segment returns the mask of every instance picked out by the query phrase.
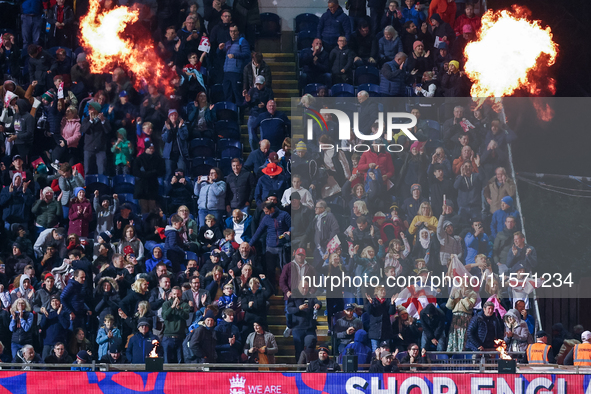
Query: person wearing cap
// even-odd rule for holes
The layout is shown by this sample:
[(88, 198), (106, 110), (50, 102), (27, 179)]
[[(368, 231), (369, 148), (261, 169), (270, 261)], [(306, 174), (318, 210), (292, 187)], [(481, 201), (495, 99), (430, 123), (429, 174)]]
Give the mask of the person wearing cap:
[(329, 354), (329, 350), (326, 346), (322, 346), (318, 348), (318, 359), (313, 361), (309, 363), (307, 367), (306, 372), (324, 373), (340, 372), (341, 370), (340, 366), (335, 360), (330, 358)]
[(291, 130), (291, 122), (285, 113), (281, 111), (277, 111), (276, 103), (273, 99), (269, 99), (266, 103), (266, 111), (261, 112), (252, 124), (253, 130), (253, 134), (256, 135), (256, 129), (260, 127), (261, 136), (265, 135), (271, 143), (271, 148), (275, 151), (279, 150), (284, 139), (286, 137), (290, 136)]
[(85, 136), (84, 141), (84, 168), (87, 174), (91, 174), (95, 173), (104, 174), (106, 166), (106, 150), (108, 143), (108, 138), (111, 132), (110, 122), (108, 122), (105, 116), (101, 111), (101, 105), (94, 101), (89, 104), (88, 109), (89, 116), (83, 119), (81, 125), (81, 133)]
[[(368, 343), (367, 332), (363, 331), (363, 324), (361, 320), (354, 315), (355, 305), (351, 303), (345, 305), (342, 317), (337, 319), (333, 326), (333, 331), (339, 341), (338, 346), (338, 350), (339, 354), (343, 354), (345, 348), (354, 341), (363, 344)], [(361, 329), (365, 334), (365, 339), (363, 340), (357, 338), (357, 334)], [(371, 353), (371, 348), (368, 349)]]
[(254, 86), (247, 91), (243, 92), (244, 99), (243, 106), (251, 109), (248, 121), (249, 144), (252, 147), (257, 145), (259, 140), (256, 131), (255, 125), (258, 116), (266, 111), (267, 102), (274, 99), (274, 95), (273, 90), (269, 87), (267, 87), (265, 76), (259, 75), (255, 77)]
[(42, 312), (40, 316), (41, 317), (39, 325), (40, 329), (43, 330), (43, 349), (42, 358), (44, 359), (49, 356), (51, 351), (57, 343), (65, 343), (68, 339), (67, 334), (70, 329), (70, 316), (62, 307), (59, 295), (52, 295), (50, 303), (50, 307)]
[(287, 183), (283, 168), (279, 165), (273, 162), (269, 162), (262, 170), (263, 175), (258, 179), (255, 191), (255, 201), (260, 209), (266, 201), (267, 197), (274, 191), (281, 195), (287, 187)]
[(493, 213), (492, 220), (490, 225), (491, 229), (491, 238), (495, 239), (498, 233), (504, 230), (505, 226), (505, 221), (507, 217), (512, 216), (515, 221), (515, 227), (517, 230), (521, 230), (521, 225), (520, 214), (518, 210), (514, 208), (514, 202), (513, 198), (509, 196), (506, 196), (501, 199), (501, 204), (499, 209)]
[[(4, 186), (8, 186), (12, 183), (13, 177), (15, 173), (21, 173), (23, 179), (32, 179), (33, 175), (24, 165), (24, 161), (21, 155), (15, 154), (10, 161), (11, 165), (8, 166), (2, 173), (2, 183)], [(6, 156), (3, 161), (5, 163), (5, 167), (8, 165)], [(5, 120), (5, 124), (7, 123)]]
[(191, 308), (188, 303), (182, 299), (182, 289), (176, 285), (171, 291), (169, 298), (162, 306), (162, 318), (164, 322), (162, 345), (164, 353), (164, 363), (182, 363), (182, 343), (187, 328), (186, 321), (190, 317)]
[(110, 344), (108, 350), (108, 352), (100, 358), (99, 362), (103, 364), (127, 364), (128, 362), (124, 354), (122, 354), (119, 348), (116, 344)]
[(462, 34), (456, 37), (453, 43), (452, 51), (452, 55), (454, 58), (459, 60), (461, 68), (465, 63), (466, 59), (464, 55), (465, 46), (475, 39), (475, 32), (470, 24), (465, 24), (462, 28)]
[(444, 63), (448, 63), (453, 59), (450, 52), (450, 48), (446, 42), (440, 42), (439, 47), (432, 50), (436, 51), (435, 60), (435, 65), (437, 68), (439, 73), (434, 76), (439, 79), (442, 73), (446, 71), (444, 67)]
[(395, 355), (394, 355), (388, 351), (382, 351), (379, 356), (379, 361), (372, 363), (369, 369), (369, 373), (396, 373), (400, 371), (395, 360)]
[[(544, 330), (539, 330), (536, 334), (536, 342), (527, 346), (526, 354), (528, 363), (536, 365), (545, 364), (554, 364), (555, 362), (554, 354), (550, 345), (548, 345), (548, 336)], [(573, 359), (573, 351), (577, 348), (575, 347), (566, 357), (564, 361), (565, 365), (572, 365)], [(587, 341), (587, 347), (591, 353), (591, 345)], [(586, 331), (589, 335), (588, 339), (591, 339), (591, 332)], [(586, 365), (591, 365), (591, 356), (589, 356), (590, 362)], [(570, 355), (570, 360), (568, 359)]]
[[(145, 151), (134, 160), (132, 173), (136, 178), (134, 190), (134, 198), (138, 199), (142, 215), (148, 213), (154, 210), (157, 206), (156, 201), (159, 197), (159, 187), (158, 178), (165, 175), (165, 165), (163, 158), (156, 150), (155, 146), (150, 142), (145, 145)], [(115, 237), (116, 239), (120, 237), (120, 230), (116, 220), (115, 222), (116, 228), (113, 232), (117, 233)], [(122, 220), (122, 229), (127, 224)], [(137, 223), (142, 219), (138, 219), (133, 221)], [(167, 164), (166, 170), (170, 169), (168, 164)], [(168, 159), (165, 163), (169, 163)], [(123, 205), (121, 211), (123, 212)]]
[(187, 126), (176, 109), (170, 109), (162, 131), (162, 139), (165, 144), (162, 156), (165, 159), (166, 167), (165, 179), (170, 179), (172, 175), (173, 169), (178, 168), (186, 169), (186, 165), (185, 160), (189, 158), (188, 145), (188, 131)]
[(23, 251), (20, 244), (16, 242), (12, 242), (12, 247), (11, 254), (7, 256), (5, 260), (6, 268), (6, 273), (10, 279), (17, 275), (24, 273), (24, 267), (34, 264), (33, 260), (27, 255)]
[(188, 344), (189, 347), (193, 353), (195, 359), (191, 360), (185, 360), (185, 362), (198, 363), (215, 363), (217, 358), (216, 348), (217, 340), (217, 334), (214, 329), (216, 324), (216, 318), (215, 313), (209, 309), (205, 313), (203, 323), (198, 325), (194, 332), (188, 335), (192, 335)]
[(429, 201), (422, 196), (422, 186), (419, 184), (413, 184), (410, 189), (411, 196), (405, 199), (401, 207), (402, 218), (404, 219), (404, 223), (407, 229), (414, 218), (419, 212), (420, 205), (424, 202)]
[[(154, 346), (152, 342), (154, 341), (158, 341), (158, 339), (152, 332), (152, 325), (149, 319), (145, 318), (140, 318), (137, 327), (138, 331), (129, 340), (126, 355), (128, 361), (133, 364), (145, 364), (145, 359), (152, 350)], [(160, 358), (163, 355), (162, 346), (158, 345), (156, 351)]]

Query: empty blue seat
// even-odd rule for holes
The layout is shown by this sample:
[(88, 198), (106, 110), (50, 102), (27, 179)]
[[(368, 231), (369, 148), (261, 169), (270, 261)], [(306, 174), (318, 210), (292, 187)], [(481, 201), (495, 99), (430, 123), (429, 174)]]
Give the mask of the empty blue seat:
[(437, 121), (428, 119), (430, 120), (426, 120), (427, 125), (431, 128), (436, 130), (439, 131), (441, 130), (441, 125)]
[(216, 114), (217, 120), (229, 120), (239, 122), (239, 110), (237, 105), (231, 102), (223, 101), (221, 102), (217, 102), (214, 106), (214, 110)]
[(368, 93), (370, 97), (380, 97), (380, 90), (379, 85), (375, 84), (362, 84), (358, 86), (357, 92), (364, 91), (368, 92)]
[(260, 21), (257, 27), (256, 35), (260, 38), (281, 38), (281, 18), (276, 13), (260, 13)]
[(317, 27), (319, 23), (319, 18), (317, 15), (309, 13), (303, 13), (296, 16), (294, 20), (295, 25), (294, 27), (294, 31), (296, 34), (304, 30), (309, 30), (316, 31)]
[(216, 103), (221, 102), (223, 101), (225, 97), (222, 84), (214, 84), (214, 85), (210, 87), (209, 97), (209, 101), (212, 103)]
[(210, 139), (202, 138), (196, 138), (191, 140), (189, 144), (189, 153), (190, 157), (215, 157), (215, 146), (214, 142)]
[(344, 83), (340, 84), (336, 84), (331, 87), (330, 92), (330, 96), (333, 97), (354, 97), (355, 95), (355, 90), (353, 86), (349, 84), (345, 84)]
[(304, 94), (310, 94), (315, 97), (317, 97), (318, 91), (323, 85), (319, 83), (309, 83), (311, 84), (307, 84), (304, 89)]
[(240, 149), (242, 151), (243, 147), (242, 143), (238, 140), (234, 139), (221, 139), (217, 141), (217, 150), (218, 154), (221, 154), (225, 149), (232, 148)]
[(216, 161), (212, 158), (197, 157), (193, 159), (191, 163), (190, 176), (194, 178), (194, 182), (198, 182), (198, 176), (208, 176), (211, 169), (216, 166)]
[(316, 27), (312, 30), (303, 30), (296, 33), (297, 49), (299, 51), (300, 51), (307, 48), (311, 48), (313, 42), (317, 35), (316, 31)]
[(240, 135), (240, 125), (236, 121), (226, 120), (220, 120), (215, 123), (214, 128), (215, 133), (219, 138), (224, 139), (230, 139), (239, 140), (241, 136)]
[(228, 157), (222, 156), (221, 158), (217, 160), (217, 166), (222, 172), (224, 176), (224, 177), (232, 172), (232, 165), (231, 161), (234, 157)]
[(186, 251), (185, 254), (185, 261), (194, 260), (198, 262), (198, 257), (196, 253), (190, 251)]
[(86, 193), (88, 199), (93, 199), (94, 194), (95, 190), (99, 190), (99, 196), (107, 194), (111, 194), (111, 183), (110, 178), (104, 175), (95, 174), (85, 175), (85, 179)]
[(380, 75), (379, 71), (376, 67), (372, 66), (362, 66), (355, 69), (354, 74), (354, 85), (356, 86), (364, 84), (374, 84), (379, 85), (380, 81)]
[(119, 194), (129, 193), (133, 194), (134, 192), (136, 178), (130, 175), (117, 175), (113, 177), (112, 182), (113, 188), (113, 192)]

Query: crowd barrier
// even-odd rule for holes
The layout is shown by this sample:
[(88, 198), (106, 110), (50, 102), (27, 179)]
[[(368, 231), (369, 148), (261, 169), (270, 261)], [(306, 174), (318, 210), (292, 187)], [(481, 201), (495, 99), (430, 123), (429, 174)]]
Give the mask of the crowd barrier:
[(310, 373), (288, 373), (214, 372), (206, 373), (184, 372), (83, 372), (11, 371), (1, 370), (0, 375), (0, 392), (17, 394), (42, 393), (57, 393), (62, 394), (71, 392), (95, 394), (106, 393), (128, 394), (145, 393), (195, 393), (206, 392), (210, 394), (379, 394), (563, 394), (585, 394), (590, 392), (591, 375), (576, 374), (475, 374), (405, 373), (393, 374), (347, 373), (316, 374)]

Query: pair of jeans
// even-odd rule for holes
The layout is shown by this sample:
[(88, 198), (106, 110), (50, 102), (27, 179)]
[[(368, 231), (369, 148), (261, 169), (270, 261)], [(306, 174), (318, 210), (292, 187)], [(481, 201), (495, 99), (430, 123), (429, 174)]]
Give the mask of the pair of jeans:
[(23, 42), (24, 53), (26, 53), (28, 45), (33, 44), (40, 44), (40, 37), (42, 28), (46, 20), (40, 15), (29, 15), (21, 14), (22, 27), (21, 25)]
[(249, 116), (248, 123), (247, 121), (248, 132), (248, 136), (249, 144), (252, 150), (254, 150), (258, 149), (259, 139), (255, 125), (256, 125), (256, 120), (258, 116)]
[(298, 329), (296, 328), (292, 330), (292, 334), (294, 343), (296, 363), (299, 361), (300, 354), (304, 349), (304, 340), (307, 335), (312, 335), (316, 336), (316, 332), (314, 328), (304, 329)]
[(170, 158), (165, 160), (166, 173), (164, 178), (166, 181), (170, 181), (173, 171), (179, 169), (186, 170), (186, 164), (184, 159), (182, 155), (175, 156), (171, 154)]
[(164, 336), (162, 340), (162, 343), (164, 355), (164, 363), (168, 364), (175, 363), (182, 363), (182, 343), (183, 339), (179, 336), (180, 337), (175, 338)]
[(106, 164), (106, 152), (104, 151), (95, 152), (85, 151), (84, 154), (84, 168), (87, 174), (101, 174), (101, 175), (105, 174)]
[(232, 72), (224, 72), (223, 83), (222, 82), (225, 100), (233, 103), (238, 104), (242, 102), (242, 80), (243, 76), (242, 73)]
[(428, 340), (424, 332), (423, 333), (421, 339), (421, 348), (423, 348), (427, 350), (428, 351), (446, 351), (447, 349), (447, 338), (445, 333), (443, 333), (439, 338), (435, 338), (439, 341), (436, 347), (430, 340)]

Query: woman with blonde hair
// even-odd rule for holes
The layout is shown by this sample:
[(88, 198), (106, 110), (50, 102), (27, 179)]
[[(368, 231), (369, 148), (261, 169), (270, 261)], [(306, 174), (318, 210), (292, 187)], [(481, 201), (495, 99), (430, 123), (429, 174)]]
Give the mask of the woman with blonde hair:
[(30, 304), (23, 298), (18, 298), (13, 304), (10, 310), (11, 318), (9, 326), (9, 329), (12, 333), (11, 351), (13, 355), (16, 355), (19, 350), (25, 345), (33, 343), (33, 332), (32, 328), (34, 316), (31, 312)]
[(179, 233), (183, 240), (185, 244), (189, 246), (191, 251), (196, 252), (198, 251), (199, 243), (197, 239), (199, 231), (197, 221), (191, 218), (189, 209), (186, 205), (182, 205), (177, 208), (177, 213), (181, 218), (183, 220), (181, 229)]
[(245, 326), (250, 330), (254, 322), (258, 322), (265, 328), (267, 324), (266, 302), (273, 294), (273, 287), (265, 275), (260, 275), (261, 281), (256, 278), (250, 278), (248, 286), (250, 287), (242, 294), (241, 301), (242, 308), (245, 313), (244, 320)]
[(413, 219), (409, 227), (409, 234), (415, 235), (422, 226), (426, 227), (430, 232), (434, 233), (437, 231), (438, 219), (433, 215), (430, 203), (425, 201), (420, 205), (418, 213)]
[(385, 256), (384, 263), (384, 268), (391, 266), (395, 268), (396, 277), (397, 276), (401, 275), (404, 269), (402, 262), (404, 260), (409, 256), (411, 249), (407, 239), (403, 232), (400, 232), (400, 236), (402, 240), (398, 239), (394, 239), (389, 242), (387, 252)]
[(139, 278), (132, 284), (131, 289), (123, 299), (120, 304), (120, 309), (122, 309), (125, 314), (130, 315), (134, 314), (137, 311), (138, 305), (141, 301), (148, 301), (149, 297), (148, 289), (149, 285), (148, 281), (143, 278)]

